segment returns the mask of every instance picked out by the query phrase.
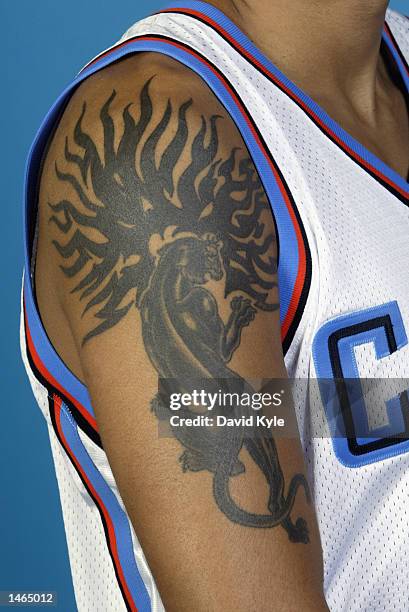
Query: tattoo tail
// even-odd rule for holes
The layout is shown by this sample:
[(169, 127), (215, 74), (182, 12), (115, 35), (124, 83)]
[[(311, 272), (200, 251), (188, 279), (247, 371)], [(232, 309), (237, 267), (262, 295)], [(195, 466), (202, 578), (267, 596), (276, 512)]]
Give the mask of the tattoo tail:
[(257, 514), (246, 511), (239, 507), (232, 498), (229, 489), (230, 477), (221, 471), (215, 473), (213, 483), (214, 496), (219, 509), (232, 521), (240, 524), (244, 526), (259, 528), (271, 528), (279, 525), (288, 519), (294, 503), (299, 486), (303, 486), (307, 493), (307, 499), (309, 500), (308, 486), (303, 475), (296, 475), (291, 481), (286, 499), (278, 511), (273, 514)]

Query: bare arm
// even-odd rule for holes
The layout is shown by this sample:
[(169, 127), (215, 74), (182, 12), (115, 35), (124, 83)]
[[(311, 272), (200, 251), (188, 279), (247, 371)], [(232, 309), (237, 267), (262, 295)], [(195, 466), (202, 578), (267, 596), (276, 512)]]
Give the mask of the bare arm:
[[(134, 57), (93, 78), (78, 90), (63, 118), (47, 155), (41, 187), (40, 241), (36, 284), (42, 317), (57, 349), (90, 390), (105, 450), (120, 491), (168, 611), (293, 610), (326, 610), (322, 592), (320, 545), (298, 440), (275, 440), (271, 433), (261, 439), (244, 435), (239, 427), (210, 432), (205, 428), (173, 427), (173, 436), (158, 436), (158, 421), (171, 413), (158, 395), (158, 379), (172, 380), (179, 395), (190, 390), (191, 379), (207, 379), (210, 390), (216, 389), (214, 381), (251, 391), (253, 379), (286, 378), (280, 340), (274, 226), (266, 195), (242, 139), (226, 113), (203, 84), (182, 69), (179, 82), (186, 78), (190, 95), (182, 95), (158, 64)], [(56, 313), (63, 313), (70, 333), (62, 334), (56, 322)], [(184, 407), (177, 414), (182, 417), (195, 417), (194, 409)]]

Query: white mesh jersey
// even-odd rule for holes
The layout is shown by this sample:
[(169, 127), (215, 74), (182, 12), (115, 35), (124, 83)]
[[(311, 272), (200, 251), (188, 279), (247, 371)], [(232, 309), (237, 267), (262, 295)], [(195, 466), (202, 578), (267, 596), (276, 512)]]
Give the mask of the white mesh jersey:
[[(36, 212), (36, 186), (44, 147), (67, 100), (80, 81), (119, 58), (142, 50), (163, 53), (191, 68), (206, 82), (236, 123), (259, 172), (274, 213), (279, 239), (279, 278), (283, 348), (289, 376), (303, 378), (366, 377), (409, 378), (409, 271), (409, 184), (345, 132), (320, 107), (292, 83), (220, 12), (203, 2), (186, 2), (169, 8), (132, 26), (118, 43), (88, 64), (55, 104), (44, 121), (31, 150), (27, 170), (26, 197), (26, 267), (23, 296), (22, 351), (33, 390), (47, 422), (59, 487), (76, 599), (80, 611), (163, 610), (161, 600), (139, 544), (126, 513), (98, 435), (98, 428), (86, 388), (71, 374), (54, 351), (41, 324), (33, 295), (30, 267)], [(409, 407), (407, 393), (391, 399), (384, 413), (367, 422), (371, 436), (359, 437), (354, 434), (355, 411), (346, 412), (348, 438), (311, 437), (307, 416), (308, 396), (297, 396), (300, 431), (312, 484), (323, 549), (325, 573), (325, 593), (331, 611), (409, 611), (409, 442), (396, 434), (408, 431)], [(400, 79), (404, 92), (408, 93), (409, 20), (389, 10), (383, 36), (383, 50)]]

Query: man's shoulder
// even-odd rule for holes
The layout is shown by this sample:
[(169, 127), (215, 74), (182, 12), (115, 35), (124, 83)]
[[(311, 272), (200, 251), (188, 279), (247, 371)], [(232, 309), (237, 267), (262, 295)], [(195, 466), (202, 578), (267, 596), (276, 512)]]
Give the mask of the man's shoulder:
[[(47, 157), (61, 158), (64, 154), (65, 141), (68, 134), (74, 134), (79, 124), (93, 135), (96, 143), (102, 143), (103, 133), (103, 125), (102, 116), (106, 113), (114, 124), (118, 135), (128, 116), (137, 122), (144, 112), (151, 129), (169, 112), (169, 129), (177, 129), (183, 121), (187, 121), (187, 128), (190, 133), (200, 130), (204, 120), (208, 122), (213, 117), (217, 117), (219, 143), (225, 142), (227, 147), (243, 147), (243, 142), (239, 131), (229, 114), (210, 88), (197, 74), (177, 61), (157, 53), (150, 52), (131, 55), (105, 67), (85, 79), (77, 88), (71, 97), (55, 129)], [(43, 177), (47, 175), (47, 162), (43, 170)]]
[(136, 95), (149, 83), (149, 90), (152, 100), (156, 102), (166, 101), (170, 99), (176, 103), (192, 98), (196, 105), (207, 109), (216, 103), (215, 97), (200, 77), (191, 70), (179, 62), (160, 53), (146, 52), (131, 55), (105, 67), (88, 77), (78, 88), (72, 97), (68, 110), (84, 100), (100, 100), (115, 90), (117, 105), (134, 100)]

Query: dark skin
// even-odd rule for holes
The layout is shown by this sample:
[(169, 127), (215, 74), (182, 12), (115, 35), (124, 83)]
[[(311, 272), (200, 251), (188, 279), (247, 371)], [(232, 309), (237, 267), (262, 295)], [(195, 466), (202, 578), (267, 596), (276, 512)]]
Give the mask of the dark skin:
[[(242, 381), (249, 388), (250, 381), (286, 377), (280, 339), (274, 225), (266, 197), (239, 133), (209, 90), (185, 68), (155, 55), (141, 55), (124, 60), (87, 80), (76, 92), (62, 119), (46, 157), (40, 191), (40, 229), (36, 285), (41, 316), (53, 344), (69, 367), (88, 386), (110, 466), (168, 611), (273, 609), (273, 601), (280, 601), (280, 610), (324, 610), (320, 542), (298, 439), (252, 441), (235, 429), (218, 432), (216, 437), (178, 430), (173, 438), (158, 438), (157, 424), (161, 409), (156, 400), (159, 375), (184, 380), (188, 372)], [(143, 184), (132, 177), (135, 152), (121, 157), (128, 131), (145, 113), (147, 125), (135, 150)], [(174, 83), (188, 82), (189, 100)], [(168, 569), (176, 564), (181, 569), (176, 578)], [(96, 160), (100, 154), (106, 159), (101, 171)], [(91, 208), (97, 196), (104, 208)], [(114, 287), (107, 302), (106, 285)]]
[(389, 2), (385, 0), (365, 0), (358, 2), (354, 0), (295, 0), (290, 3), (285, 0), (237, 0), (233, 3), (229, 0), (220, 0), (214, 3), (228, 14), (261, 50), (297, 85), (315, 101), (352, 136), (404, 178), (408, 179), (409, 167), (409, 122), (407, 106), (402, 92), (391, 77), (384, 61), (380, 54), (380, 46), (386, 11)]

